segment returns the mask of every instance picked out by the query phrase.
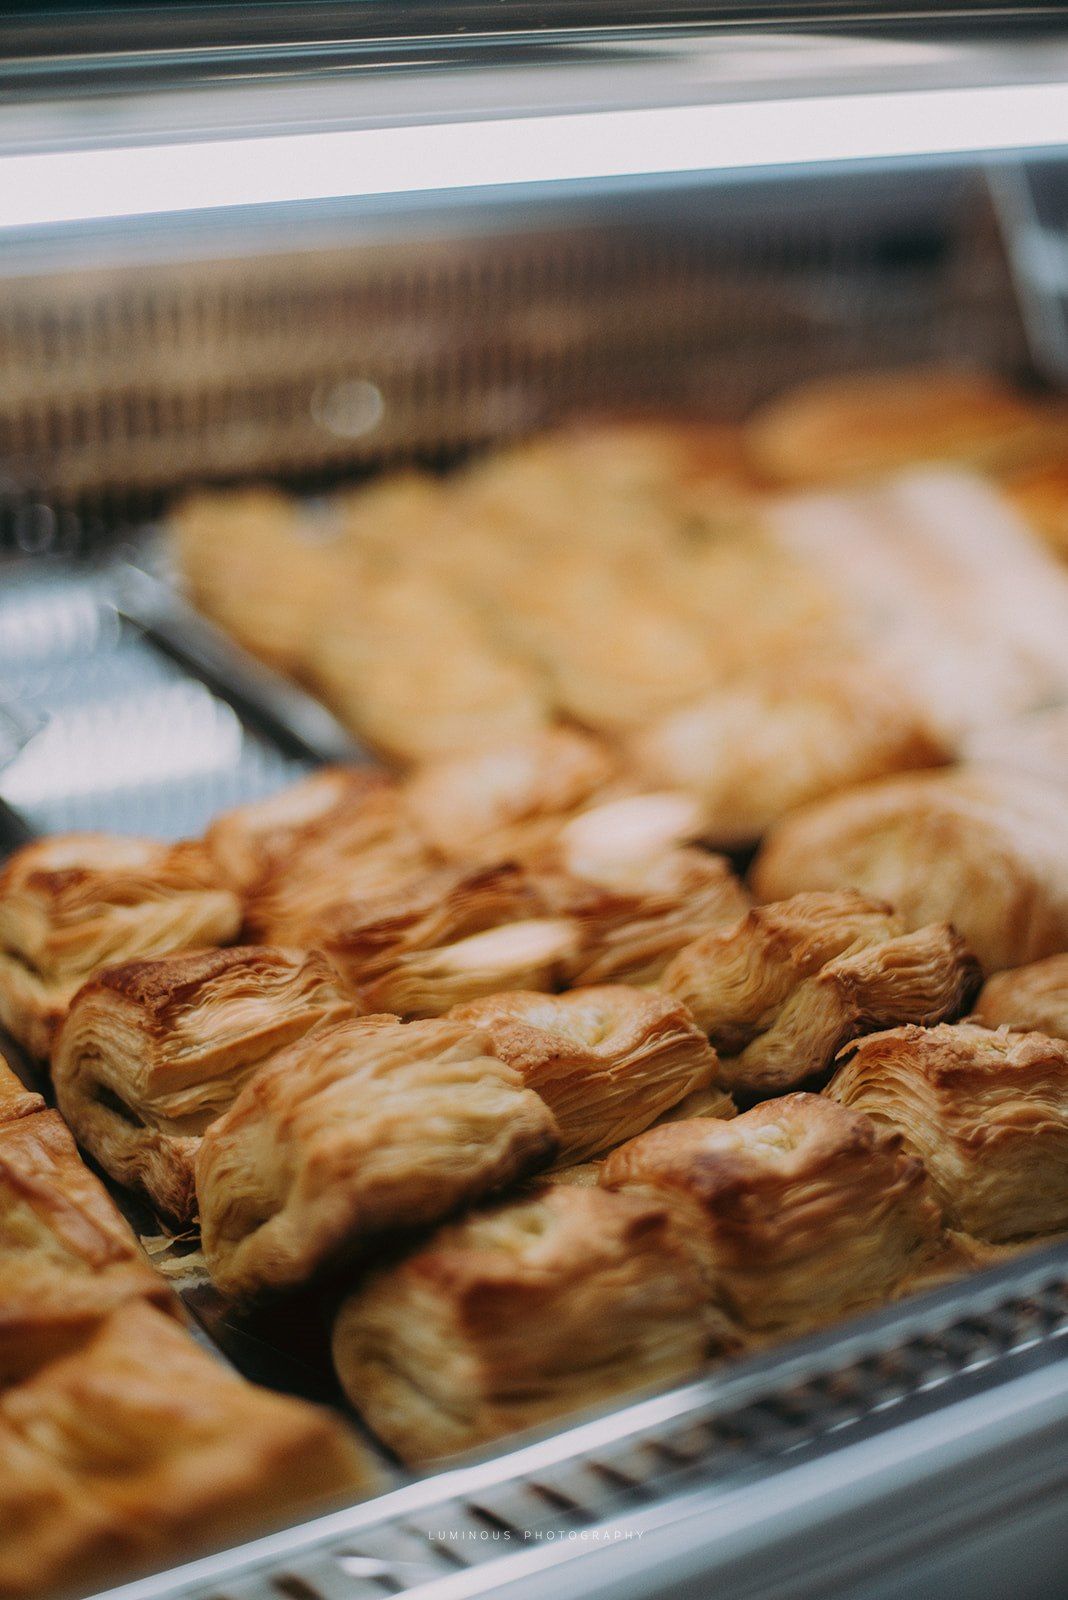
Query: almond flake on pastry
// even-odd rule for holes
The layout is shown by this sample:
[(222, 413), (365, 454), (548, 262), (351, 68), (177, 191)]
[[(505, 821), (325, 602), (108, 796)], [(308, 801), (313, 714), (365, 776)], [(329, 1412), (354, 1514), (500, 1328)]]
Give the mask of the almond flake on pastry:
[(945, 923), (906, 935), (902, 921), (885, 904), (849, 890), (801, 894), (751, 910), (734, 925), (706, 933), (678, 953), (661, 978), (660, 987), (687, 1008), (721, 1054), (720, 1081), (752, 1091), (779, 1092), (829, 1068), (839, 1047), (863, 1032), (904, 1022), (937, 1022), (960, 1015), (979, 986), (981, 971), (959, 935)]
[(987, 981), (975, 1005), (975, 1020), (990, 1028), (1008, 1026), (1017, 1031), (1033, 1031), (1068, 1041), (1068, 953), (1052, 956), (1035, 963), (996, 974)]
[(77, 1345), (112, 1310), (142, 1299), (169, 1308), (173, 1297), (161, 1278), (155, 1273), (99, 1181), (82, 1162), (70, 1134), (57, 1111), (42, 1110), (0, 1126), (0, 1382), (0, 1387)]
[(555, 1123), (545, 1103), (523, 1086), (521, 1076), (494, 1056), (486, 1036), (452, 1021), (401, 1022), (394, 1017), (372, 1016), (321, 1028), (281, 1053), (248, 1083), (232, 1106), (205, 1131), (195, 1164), (204, 1253), (213, 1278), (224, 1293), (242, 1295), (298, 1286), (330, 1263), (359, 1256), (380, 1236), (422, 1227), (552, 1161), (558, 1146)]
[(10, 858), (0, 876), (0, 1022), (34, 1055), (44, 1058), (72, 995), (99, 967), (136, 956), (150, 956), (228, 942), (238, 931), (242, 915), (236, 896), (221, 886), (201, 847), (191, 844), (166, 845), (155, 841), (98, 834), (57, 835), (27, 845)]
[(904, 1027), (873, 1035), (855, 1045), (826, 1092), (842, 1104), (863, 1111), (880, 1124), (898, 1129), (911, 1149), (922, 1158), (951, 1225), (977, 1237), (995, 1243), (1068, 1229), (1068, 1043), (1036, 1033), (1014, 1033), (962, 1023), (931, 1028)]
[(321, 1022), (352, 1016), (355, 1004), (342, 994), (335, 972), (323, 955), (291, 953), (258, 945), (192, 953), (110, 967), (97, 974), (75, 997), (54, 1049), (53, 1075), (59, 1107), (80, 1142), (112, 1177), (145, 1193), (164, 1215), (184, 1223), (195, 1215), (194, 1158), (205, 1128), (233, 1102), (245, 1081), (277, 1053)]
[(987, 972), (1020, 965), (1068, 948), (1068, 810), (1061, 792), (1032, 779), (991, 768), (966, 767), (943, 773), (919, 774), (861, 786), (804, 809), (776, 826), (765, 841), (751, 875), (759, 899), (781, 899), (801, 891), (853, 887), (893, 903), (911, 929), (946, 920), (957, 928)]
[(0, 1396), (0, 1426), (11, 1429), (36, 1455), (73, 1479), (87, 1499), (113, 1518), (128, 1544), (128, 1555), (141, 1567), (186, 1560), (196, 1551), (254, 1534), (327, 1496), (367, 1491), (373, 1482), (365, 1456), (343, 1425), (325, 1410), (248, 1384), (197, 1343), (179, 1324), (147, 1306), (129, 1307), (106, 1319), (83, 1346)]
[(457, 1008), (453, 1016), (487, 1034), (497, 1055), (520, 1072), (525, 1083), (546, 1101), (557, 1119), (561, 1140), (560, 1165), (581, 1163), (643, 1130), (689, 1095), (706, 1088), (716, 1071), (716, 1056), (684, 1007), (669, 998), (621, 985), (576, 989), (558, 996), (526, 992), (500, 993)]
[(677, 1381), (698, 1371), (705, 1357), (731, 1338), (721, 1319), (710, 1313), (697, 1267), (674, 1235), (664, 1207), (594, 1189), (552, 1184), (540, 1193), (479, 1213), (441, 1230), (401, 1264), (377, 1271), (341, 1306), (333, 1337), (334, 1363), (345, 1391), (375, 1432), (410, 1464), (433, 1460), (652, 1385)]
[(792, 1094), (759, 1105), (726, 1123), (707, 1119), (670, 1123), (646, 1132), (610, 1154), (601, 1169), (601, 1185), (669, 1204), (677, 1226), (702, 1258), (710, 1292), (742, 1326), (754, 1331), (801, 1330), (819, 1325), (848, 1310), (881, 1301), (940, 1246), (941, 1214), (930, 1196), (922, 1163), (906, 1151), (901, 1137), (819, 1095)]

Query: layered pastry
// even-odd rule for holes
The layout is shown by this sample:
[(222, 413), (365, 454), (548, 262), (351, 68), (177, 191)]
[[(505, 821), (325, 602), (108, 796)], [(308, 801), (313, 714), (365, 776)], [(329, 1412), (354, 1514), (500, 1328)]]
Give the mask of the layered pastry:
[(197, 952), (105, 968), (77, 993), (53, 1051), (53, 1078), (60, 1109), (82, 1145), (111, 1176), (146, 1194), (158, 1210), (174, 1221), (188, 1223), (195, 1214), (194, 1158), (205, 1128), (233, 1102), (244, 1083), (279, 1052), (319, 1024), (354, 1015), (355, 1004), (342, 993), (335, 972), (324, 956), (252, 946)]
[(457, 1022), (442, 1020), (402, 1023), (390, 1016), (372, 1016), (321, 1028), (279, 1054), (248, 1083), (232, 1106), (205, 1131), (195, 1163), (204, 1255), (222, 1292), (243, 1296), (300, 1285), (329, 1263), (361, 1255), (375, 1239), (435, 1223), (451, 1211), (550, 1163), (559, 1147), (554, 1118), (542, 1099), (524, 1086), (520, 1074), (493, 1055), (487, 1037)]
[(35, 1114), (45, 1108), (45, 1102), (40, 1095), (27, 1089), (2, 1056), (0, 1056), (0, 1125), (16, 1121), (26, 1116)]
[(952, 922), (988, 972), (1026, 963), (1068, 948), (1068, 811), (1062, 793), (1035, 780), (991, 768), (964, 768), (941, 774), (918, 775), (864, 785), (800, 811), (771, 829), (754, 866), (753, 881), (758, 898), (775, 901), (802, 891), (853, 887), (893, 903), (911, 929), (942, 921)]
[(932, 1028), (902, 1027), (860, 1040), (827, 1091), (840, 1104), (863, 1112), (884, 1127), (896, 1129), (927, 1167), (934, 1188), (952, 1226), (995, 1244), (1068, 1228), (1068, 1043), (1037, 1033), (1015, 1033), (963, 1023)]
[(528, 666), (493, 647), (467, 606), (429, 573), (411, 569), (374, 576), (339, 594), (319, 618), (306, 669), (341, 717), (385, 755), (402, 762), (427, 761), (454, 751), (489, 747), (527, 736), (547, 722), (548, 708), (540, 679)]
[(1026, 966), (996, 974), (984, 985), (975, 1007), (976, 1020), (991, 1028), (1007, 1026), (1017, 1031), (1033, 1031), (1068, 1041), (1068, 954), (1060, 954)]
[(764, 406), (750, 421), (746, 430), (746, 451), (756, 470), (775, 482), (797, 484), (840, 482), (875, 476), (920, 461), (949, 461), (979, 467), (1004, 467), (1027, 456), (1049, 429), (1041, 410), (989, 374), (938, 367), (919, 367), (895, 372), (869, 372), (819, 378), (797, 386)]
[(849, 657), (822, 666), (807, 658), (752, 671), (642, 729), (627, 746), (636, 767), (654, 781), (692, 790), (704, 802), (708, 839), (724, 848), (754, 843), (770, 825), (796, 807), (865, 780), (939, 764), (947, 756), (899, 685), (883, 681)]
[(524, 1082), (549, 1104), (560, 1130), (560, 1164), (579, 1164), (643, 1130), (687, 1097), (708, 1088), (717, 1070), (716, 1056), (684, 1007), (674, 1000), (622, 985), (577, 989), (556, 996), (532, 992), (501, 993), (457, 1008), (451, 1016), (489, 1036), (495, 1055), (520, 1072)]
[(101, 966), (136, 956), (150, 956), (229, 942), (237, 934), (242, 914), (237, 898), (220, 883), (200, 847), (97, 834), (58, 835), (27, 845), (10, 859), (0, 874), (0, 1021), (32, 1054), (44, 1058), (73, 993)]
[(58, 1113), (41, 1109), (0, 1126), (0, 1387), (75, 1347), (112, 1311), (142, 1300), (168, 1309), (172, 1304), (169, 1290), (144, 1257), (134, 1237), (98, 1181), (81, 1161), (71, 1136)]
[(941, 1238), (941, 1212), (929, 1193), (922, 1162), (907, 1152), (902, 1138), (859, 1113), (818, 1095), (792, 1094), (763, 1103), (730, 1121), (678, 1121), (652, 1129), (612, 1152), (601, 1167), (601, 1185), (669, 1206), (677, 1228), (701, 1259), (710, 1294), (744, 1327), (755, 1332), (801, 1331), (886, 1297), (938, 1249)]
[[(23, 1570), (7, 1593), (37, 1595), (48, 1585), (84, 1580), (90, 1571), (119, 1576), (115, 1568), (157, 1566), (250, 1535), (307, 1509), (322, 1498), (368, 1491), (371, 1481), (364, 1455), (340, 1423), (319, 1408), (251, 1386), (222, 1365), (174, 1322), (148, 1306), (130, 1307), (105, 1320), (81, 1348), (0, 1395), (0, 1507), (6, 1498), (4, 1465), (21, 1464), (28, 1478), (14, 1505), (23, 1523)], [(7, 1518), (0, 1515), (0, 1576), (12, 1567)], [(4, 1463), (4, 1442), (16, 1454)], [(48, 1526), (49, 1512), (60, 1526)]]
[(969, 761), (985, 766), (1001, 767), (1027, 778), (1068, 791), (1068, 706), (1057, 705), (1005, 722), (998, 722), (978, 730), (965, 742), (963, 753)]
[(451, 860), (507, 860), (519, 841), (529, 853), (530, 842), (547, 829), (553, 831), (606, 787), (615, 777), (615, 762), (603, 745), (576, 730), (559, 727), (540, 730), (525, 739), (483, 751), (445, 757), (419, 767), (405, 785), (405, 801), (420, 833)]
[[(615, 795), (583, 810), (540, 838), (538, 850), (528, 850), (533, 866), (563, 871), (594, 882), (626, 885), (632, 876), (640, 885), (644, 868), (653, 868), (662, 857), (705, 836), (708, 824), (705, 806), (697, 796), (677, 789)], [(680, 864), (697, 859), (683, 855), (677, 858)]]
[(679, 949), (709, 928), (733, 921), (749, 906), (748, 896), (724, 859), (696, 848), (681, 848), (624, 867), (601, 868), (597, 878), (581, 877), (551, 868), (534, 874), (539, 892), (551, 913), (567, 918), (578, 930), (579, 949), (567, 972), (569, 984), (588, 986), (615, 981), (637, 984), (653, 983)]
[(247, 892), (273, 872), (299, 865), (306, 854), (325, 850), (331, 858), (358, 856), (391, 841), (404, 821), (396, 786), (385, 774), (370, 768), (334, 766), (322, 768), (266, 798), (224, 812), (211, 823), (204, 836), (204, 843), (223, 880), (240, 892)]
[(1022, 514), (1030, 527), (1038, 533), (1054, 553), (1062, 558), (1068, 558), (1068, 468), (1062, 459), (1029, 465), (1010, 475), (1002, 487), (1016, 510)]
[(676, 1239), (664, 1206), (591, 1188), (554, 1185), (535, 1195), (474, 1215), (441, 1230), (405, 1261), (372, 1274), (341, 1307), (334, 1329), (334, 1361), (342, 1386), (376, 1433), (411, 1464), (442, 1457), (640, 1389), (685, 1378), (731, 1337), (722, 1319), (710, 1314), (700, 1274), (686, 1248)]
[(367, 1009), (392, 1011), (406, 1015), (438, 1015), (464, 1000), (502, 988), (551, 986), (563, 977), (566, 962), (576, 954), (578, 935), (565, 917), (553, 914), (529, 876), (512, 864), (479, 868), (448, 868), (424, 875), (397, 894), (335, 906), (309, 935), (321, 946)]
[(907, 934), (902, 921), (886, 904), (849, 890), (804, 894), (753, 909), (732, 926), (710, 930), (678, 953), (664, 973), (659, 986), (688, 1009), (722, 1056), (719, 1081), (750, 1091), (777, 1093), (828, 1069), (842, 1044), (866, 1031), (903, 1022), (932, 1023), (959, 1016), (979, 987), (981, 970), (959, 935), (950, 925), (938, 924)]

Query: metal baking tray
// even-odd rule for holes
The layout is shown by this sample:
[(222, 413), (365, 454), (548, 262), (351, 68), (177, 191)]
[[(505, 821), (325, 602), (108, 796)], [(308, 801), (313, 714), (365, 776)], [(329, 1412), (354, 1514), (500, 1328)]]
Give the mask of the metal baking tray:
[[(982, 1527), (1030, 1531), (1035, 1587), (998, 1588), (997, 1551), (982, 1556), (984, 1595), (1053, 1594), (1048, 1575), (1068, 1569), (1068, 1537), (1055, 1510), (1068, 1479), (1068, 1243), (1057, 1243), (824, 1333), (722, 1368), (697, 1383), (611, 1411), (415, 1482), (379, 1450), (385, 1492), (370, 1502), (112, 1592), (115, 1600), (359, 1600), (408, 1593), (444, 1600), (485, 1593), (606, 1595), (701, 1594), (828, 1600), (930, 1559), (932, 1545), (975, 1561)], [(231, 645), (152, 573), (144, 548), (90, 569), (43, 563), (9, 564), (0, 587), (0, 675), (18, 710), (0, 780), (0, 831), (9, 847), (38, 832), (98, 826), (175, 837), (198, 832), (217, 810), (278, 788), (325, 758), (362, 759), (362, 753), (326, 712)], [(235, 1314), (196, 1270), (175, 1284), (212, 1346), (249, 1378), (348, 1410), (330, 1373), (323, 1306), (310, 1296), (264, 1313)], [(124, 1190), (109, 1186), (135, 1230), (158, 1246), (159, 1222)]]

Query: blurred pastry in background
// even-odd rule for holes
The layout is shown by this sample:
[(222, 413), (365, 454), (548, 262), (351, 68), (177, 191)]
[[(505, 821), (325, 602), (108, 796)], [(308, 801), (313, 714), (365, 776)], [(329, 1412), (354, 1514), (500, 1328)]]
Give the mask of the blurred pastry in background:
[(1050, 956), (1044, 960), (995, 974), (984, 986), (975, 1005), (975, 1019), (990, 1028), (1009, 1027), (1015, 1031), (1036, 1032), (1068, 1041), (1068, 953)]
[(766, 403), (748, 422), (745, 432), (747, 455), (755, 470), (770, 481), (783, 484), (840, 483), (884, 474), (919, 462), (951, 462), (979, 468), (1002, 467), (1028, 455), (1049, 430), (1042, 407), (987, 372), (932, 366), (889, 372), (868, 371), (811, 379)]
[(954, 924), (987, 973), (1029, 962), (1068, 948), (1068, 812), (1062, 791), (1014, 772), (976, 766), (893, 778), (857, 787), (795, 812), (770, 830), (753, 865), (752, 884), (759, 900), (780, 900), (802, 891), (855, 888), (891, 903), (911, 930), (942, 922)]

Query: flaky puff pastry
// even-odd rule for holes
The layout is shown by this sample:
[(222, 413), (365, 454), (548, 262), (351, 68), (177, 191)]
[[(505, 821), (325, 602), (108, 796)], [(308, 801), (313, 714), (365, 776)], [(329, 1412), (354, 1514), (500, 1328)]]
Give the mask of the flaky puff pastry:
[(556, 1117), (560, 1135), (560, 1165), (578, 1164), (635, 1135), (692, 1093), (707, 1088), (716, 1073), (716, 1056), (684, 1007), (669, 998), (622, 985), (577, 989), (556, 996), (530, 992), (501, 993), (457, 1008), (451, 1015), (488, 1035), (495, 1054), (519, 1071), (526, 1085), (544, 1098)]
[(0, 1397), (0, 1425), (21, 1440), (37, 1461), (66, 1477), (89, 1505), (100, 1509), (117, 1532), (126, 1562), (144, 1569), (249, 1535), (288, 1518), (322, 1498), (367, 1491), (373, 1482), (365, 1456), (340, 1423), (320, 1408), (257, 1388), (232, 1373), (173, 1321), (144, 1305), (109, 1317), (83, 1347)]
[(677, 954), (659, 981), (664, 991), (686, 1007), (722, 1055), (720, 1081), (752, 1091), (777, 1093), (829, 1068), (840, 1046), (864, 1031), (905, 1022), (930, 1023), (960, 1016), (982, 981), (979, 966), (954, 928), (940, 923), (909, 934), (889, 906), (852, 890), (804, 894), (752, 909), (733, 926), (709, 931)]
[(369, 768), (335, 766), (323, 768), (267, 797), (232, 809), (217, 816), (205, 832), (204, 845), (217, 867), (221, 878), (239, 892), (246, 892), (272, 871), (299, 864), (306, 852), (314, 852), (325, 846), (333, 856), (356, 856), (374, 849), (394, 837), (402, 818), (396, 786), (385, 774)]
[(761, 1104), (728, 1122), (706, 1120), (674, 1122), (646, 1132), (610, 1154), (601, 1168), (601, 1185), (669, 1204), (675, 1223), (702, 1260), (710, 1293), (742, 1326), (756, 1332), (806, 1329), (885, 1297), (940, 1246), (942, 1215), (929, 1193), (922, 1163), (907, 1152), (900, 1136), (820, 1095), (793, 1094)]
[(43, 1109), (0, 1127), (0, 1386), (55, 1358), (82, 1340), (111, 1311), (142, 1299), (167, 1308), (172, 1305), (170, 1292), (143, 1255), (133, 1235), (98, 1180), (86, 1168), (60, 1115)]
[(939, 367), (921, 367), (893, 372), (870, 372), (814, 379), (769, 402), (751, 419), (746, 430), (747, 453), (756, 470), (775, 482), (798, 484), (841, 482), (869, 477), (922, 461), (950, 461), (979, 466), (1004, 466), (1029, 455), (1048, 432), (1049, 424), (1040, 409), (989, 374)]
[(205, 1132), (195, 1164), (204, 1254), (213, 1278), (224, 1293), (242, 1295), (297, 1286), (330, 1262), (359, 1256), (379, 1236), (423, 1226), (553, 1160), (559, 1143), (553, 1116), (539, 1096), (524, 1088), (520, 1074), (493, 1056), (488, 1038), (467, 1026), (443, 1020), (402, 1023), (392, 1016), (373, 1016), (325, 1027), (281, 1053), (248, 1083), (231, 1108)]
[(59, 835), (29, 844), (11, 857), (0, 876), (0, 1021), (34, 1056), (46, 1057), (56, 1028), (76, 990), (98, 967), (135, 956), (148, 956), (227, 942), (237, 934), (242, 915), (238, 899), (222, 885), (199, 845), (166, 845), (150, 840), (95, 834)]
[(963, 1023), (932, 1028), (903, 1027), (860, 1040), (826, 1092), (843, 1105), (862, 1111), (881, 1124), (899, 1130), (912, 1150), (923, 1159), (950, 1224), (978, 1238), (998, 1243), (1068, 1228), (1068, 1043), (1037, 1033), (1014, 1033)]
[(41, 1096), (27, 1089), (2, 1056), (0, 1056), (0, 1125), (15, 1121), (43, 1110), (46, 1104)]
[(754, 843), (771, 824), (798, 806), (863, 781), (901, 771), (936, 766), (948, 756), (898, 685), (888, 683), (847, 655), (824, 662), (805, 654), (800, 659), (756, 668), (639, 731), (627, 747), (635, 767), (652, 781), (690, 789), (702, 799), (707, 813), (707, 839), (720, 846), (733, 847)]
[(685, 1378), (731, 1337), (721, 1318), (711, 1315), (696, 1264), (674, 1234), (664, 1207), (592, 1188), (555, 1186), (444, 1228), (401, 1264), (376, 1272), (341, 1306), (332, 1339), (335, 1365), (344, 1389), (375, 1432), (410, 1464), (442, 1457), (644, 1387)]
[(581, 941), (578, 957), (569, 965), (568, 979), (575, 986), (617, 981), (639, 984), (653, 983), (679, 950), (707, 929), (732, 922), (750, 905), (747, 894), (723, 858), (695, 848), (683, 848), (624, 866), (601, 864), (596, 878), (552, 871), (536, 875), (539, 889), (550, 911), (570, 919), (578, 928)]
[(996, 974), (984, 986), (975, 1005), (975, 1019), (990, 1028), (1009, 1027), (1016, 1031), (1033, 1031), (1068, 1041), (1068, 954), (1060, 954), (1029, 965)]
[(552, 987), (563, 979), (566, 964), (577, 955), (579, 934), (564, 915), (554, 915), (527, 874), (512, 864), (479, 868), (448, 868), (425, 875), (396, 895), (336, 906), (309, 930), (308, 939), (322, 947), (367, 1010), (391, 1011), (406, 1015), (438, 1015), (459, 1002), (506, 987)]
[(336, 973), (324, 956), (252, 946), (199, 952), (106, 968), (77, 993), (53, 1051), (53, 1075), (58, 1105), (82, 1145), (112, 1177), (145, 1193), (163, 1214), (184, 1224), (195, 1216), (194, 1158), (205, 1128), (231, 1104), (248, 1078), (317, 1024), (354, 1015), (357, 1007), (340, 989)]
[(576, 730), (555, 726), (489, 750), (447, 756), (419, 767), (404, 785), (405, 801), (420, 833), (451, 860), (509, 859), (516, 839), (541, 828), (559, 826), (614, 779), (617, 764), (603, 745)]
[(859, 787), (798, 812), (771, 830), (754, 865), (752, 879), (758, 899), (779, 900), (800, 891), (853, 887), (891, 902), (912, 929), (940, 921), (953, 922), (987, 972), (1028, 962), (1068, 948), (1068, 813), (1062, 792), (1014, 773), (978, 767), (895, 779)]

